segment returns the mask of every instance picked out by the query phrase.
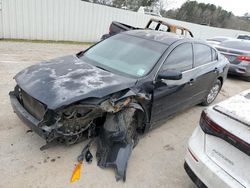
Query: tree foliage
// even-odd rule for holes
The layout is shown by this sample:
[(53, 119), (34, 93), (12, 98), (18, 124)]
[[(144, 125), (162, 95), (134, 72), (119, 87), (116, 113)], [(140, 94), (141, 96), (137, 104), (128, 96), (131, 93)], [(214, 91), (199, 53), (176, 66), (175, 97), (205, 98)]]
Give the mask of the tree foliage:
[(174, 10), (170, 10), (166, 11), (162, 10), (161, 13), (163, 16), (175, 19), (194, 23), (211, 26), (223, 28), (238, 29), (250, 31), (250, 22), (248, 19), (244, 19), (241, 17), (234, 16), (232, 12), (229, 12), (223, 9), (222, 7), (218, 6), (218, 7), (212, 4), (199, 3), (195, 1), (192, 1), (188, 0), (178, 9)]
[(220, 7), (213, 4), (198, 3), (197, 1), (191, 0), (187, 0), (181, 7), (177, 9), (172, 9), (167, 11), (164, 9), (167, 9), (169, 4), (174, 3), (172, 2), (176, 0), (83, 0), (85, 1), (112, 6), (118, 8), (123, 8), (131, 10), (136, 11), (138, 10), (140, 6), (149, 7), (153, 8), (157, 6), (160, 7), (160, 12), (163, 17), (165, 17), (185, 21), (199, 24), (217, 27), (223, 28), (238, 29), (243, 30), (250, 31), (250, 16), (247, 12), (243, 17), (238, 17)]

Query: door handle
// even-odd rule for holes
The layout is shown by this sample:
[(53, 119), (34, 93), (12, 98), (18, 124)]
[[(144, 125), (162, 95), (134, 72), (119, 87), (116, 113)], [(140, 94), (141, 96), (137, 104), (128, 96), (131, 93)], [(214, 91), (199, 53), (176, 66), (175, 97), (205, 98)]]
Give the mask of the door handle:
[(187, 83), (190, 85), (193, 85), (195, 81), (196, 80), (192, 78), (193, 79), (189, 79), (191, 80)]

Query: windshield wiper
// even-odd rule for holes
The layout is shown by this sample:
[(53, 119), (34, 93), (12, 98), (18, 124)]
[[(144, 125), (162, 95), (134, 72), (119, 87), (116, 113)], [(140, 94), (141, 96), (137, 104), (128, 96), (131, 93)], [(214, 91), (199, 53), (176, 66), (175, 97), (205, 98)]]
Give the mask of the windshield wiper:
[(105, 71), (110, 72), (110, 71), (102, 67), (95, 65), (96, 67)]

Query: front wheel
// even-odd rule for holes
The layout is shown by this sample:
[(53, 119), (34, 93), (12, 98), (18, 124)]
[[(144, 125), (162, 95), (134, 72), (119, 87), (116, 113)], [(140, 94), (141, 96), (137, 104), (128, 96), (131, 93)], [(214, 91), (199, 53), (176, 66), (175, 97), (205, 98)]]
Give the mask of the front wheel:
[(249, 76), (245, 78), (245, 82), (246, 81), (250, 82), (250, 76)]
[(204, 100), (201, 104), (201, 105), (206, 106), (210, 105), (215, 99), (220, 91), (220, 90), (222, 86), (222, 84), (220, 80), (216, 80), (216, 82), (215, 82), (210, 90)]

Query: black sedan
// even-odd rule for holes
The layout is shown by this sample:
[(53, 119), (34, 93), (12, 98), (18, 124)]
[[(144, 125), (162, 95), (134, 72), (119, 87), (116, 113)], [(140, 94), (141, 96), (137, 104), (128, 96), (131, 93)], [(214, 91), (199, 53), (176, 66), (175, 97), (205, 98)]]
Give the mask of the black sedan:
[(14, 91), (10, 92), (11, 103), (16, 114), (34, 131), (44, 138), (50, 143), (56, 140), (70, 144), (76, 143), (85, 137), (89, 138), (95, 137), (97, 141), (97, 155), (98, 165), (102, 167), (116, 167), (116, 178), (125, 180), (125, 174), (128, 160), (131, 152), (138, 140), (138, 133), (143, 133), (155, 127), (177, 112), (197, 104), (208, 105), (213, 102), (219, 92), (226, 77), (228, 69), (228, 62), (226, 58), (218, 53), (216, 49), (203, 42), (189, 38), (183, 38), (175, 34), (157, 31), (136, 30), (118, 34), (94, 45), (86, 50), (74, 55), (59, 58), (33, 65), (18, 73), (15, 77), (17, 84)]

